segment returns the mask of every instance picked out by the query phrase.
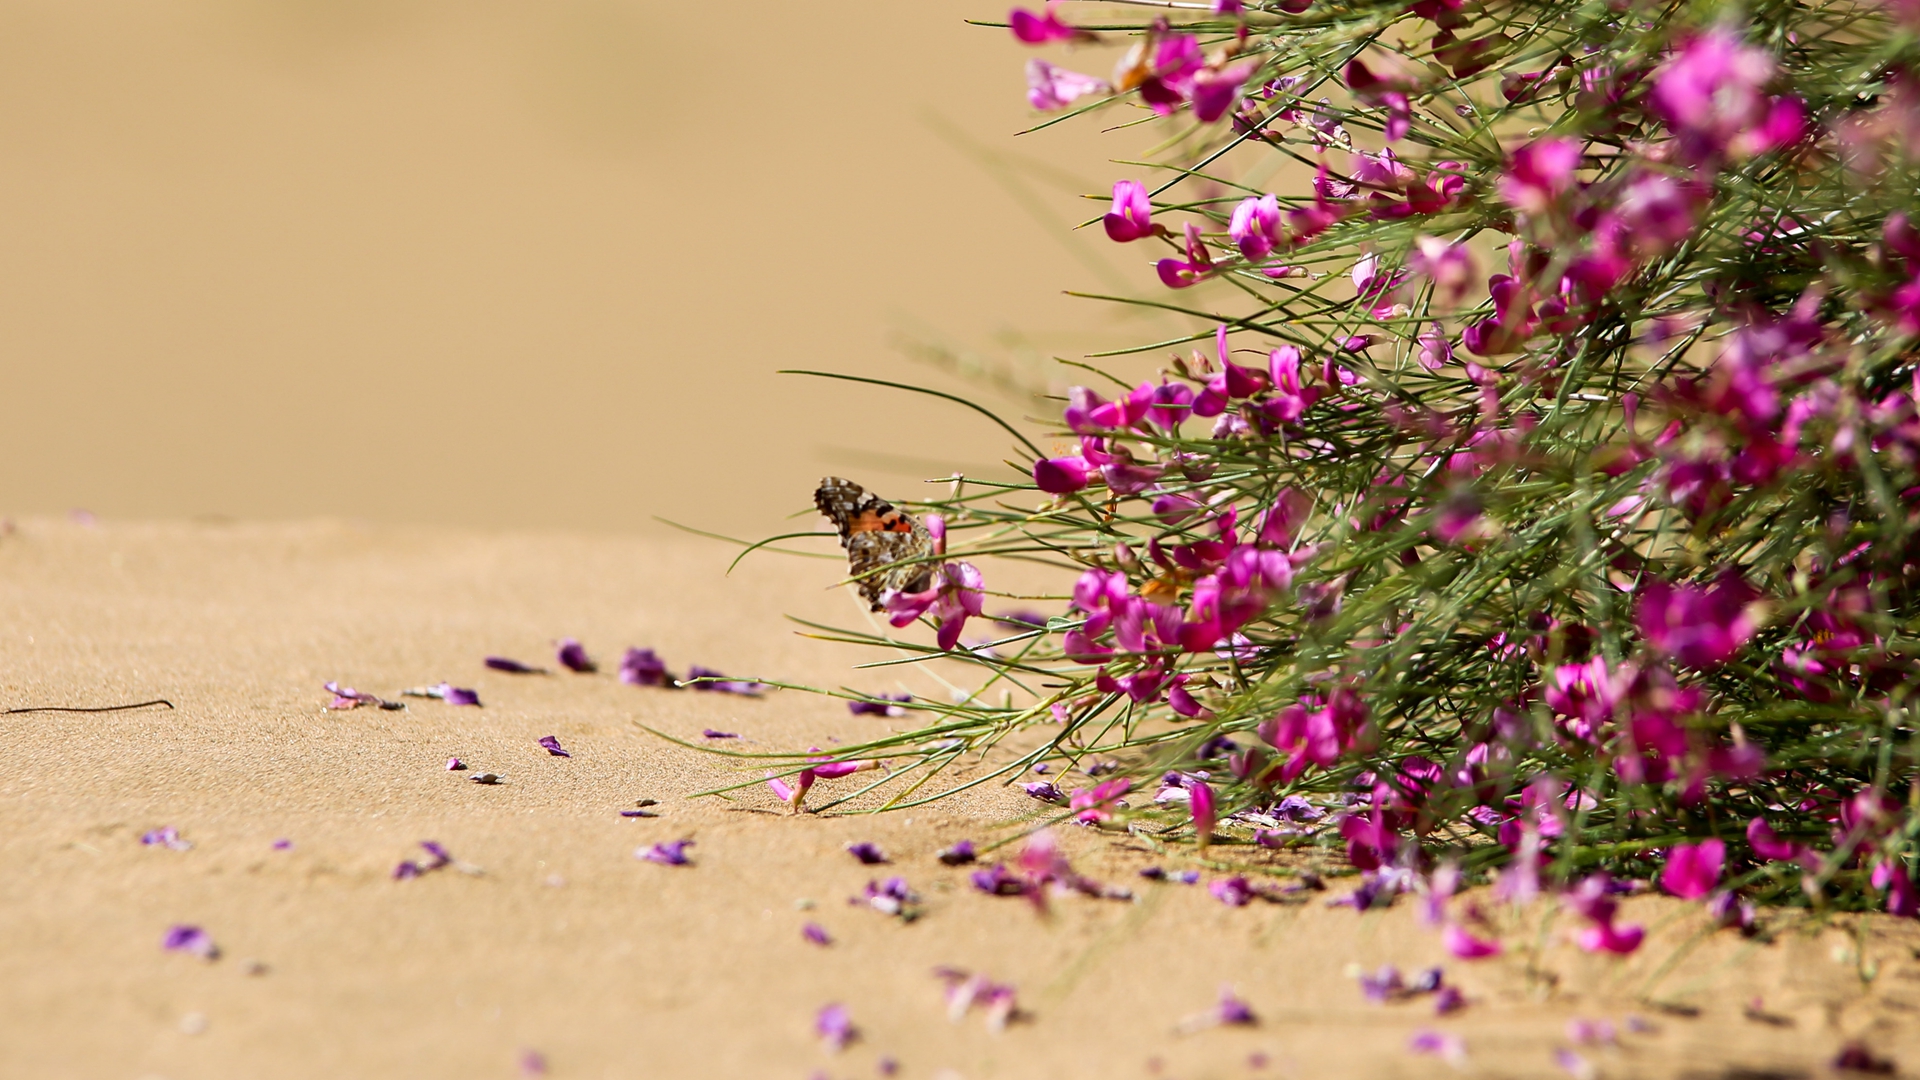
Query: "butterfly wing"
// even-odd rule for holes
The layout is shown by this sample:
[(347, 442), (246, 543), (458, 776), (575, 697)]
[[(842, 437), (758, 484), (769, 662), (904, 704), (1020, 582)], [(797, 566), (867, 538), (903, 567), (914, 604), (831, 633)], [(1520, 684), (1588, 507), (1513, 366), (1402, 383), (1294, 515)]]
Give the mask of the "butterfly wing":
[[(932, 563), (911, 561), (933, 554), (931, 534), (916, 519), (855, 483), (833, 476), (822, 480), (814, 495), (817, 508), (835, 525), (849, 560), (850, 576), (858, 577), (859, 592), (875, 612), (883, 608), (882, 596), (889, 591), (918, 592), (930, 586)], [(906, 566), (893, 566), (905, 560)]]

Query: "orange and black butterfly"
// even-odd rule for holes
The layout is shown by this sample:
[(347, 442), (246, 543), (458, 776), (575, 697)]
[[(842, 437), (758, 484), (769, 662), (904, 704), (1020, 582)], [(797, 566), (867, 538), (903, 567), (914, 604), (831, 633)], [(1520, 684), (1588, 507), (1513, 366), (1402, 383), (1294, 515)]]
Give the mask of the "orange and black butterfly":
[(921, 561), (934, 553), (933, 539), (924, 526), (908, 514), (849, 480), (830, 476), (822, 480), (814, 495), (817, 508), (834, 524), (849, 560), (850, 576), (856, 577), (860, 594), (876, 612), (883, 608), (882, 595), (891, 591), (920, 592), (929, 587), (935, 563)]

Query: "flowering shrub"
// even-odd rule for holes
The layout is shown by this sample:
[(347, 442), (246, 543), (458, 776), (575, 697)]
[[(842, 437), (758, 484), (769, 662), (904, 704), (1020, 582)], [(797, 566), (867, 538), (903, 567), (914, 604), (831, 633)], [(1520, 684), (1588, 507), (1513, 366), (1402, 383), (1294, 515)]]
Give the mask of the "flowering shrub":
[[(1177, 797), (1129, 808), (1112, 782), (1070, 797), (1063, 819), (1153, 827), (1195, 839), (1257, 843), (1328, 848), (1361, 869), (1502, 868), (1507, 891), (1571, 884), (1595, 950), (1630, 951), (1640, 928), (1613, 926), (1609, 876), (1658, 882), (1673, 894), (1915, 908), (1915, 663), (1920, 551), (1920, 4), (1800, 0), (1754, 10), (1590, 0), (1217, 0), (1152, 6), (1150, 21), (1091, 24), (1064, 5), (1011, 13), (1017, 41), (1117, 56), (1108, 78), (1030, 60), (1028, 102), (1038, 110), (1165, 127), (1158, 163), (1115, 179), (1104, 235), (1155, 253), (1138, 301), (1193, 316), (1205, 329), (1132, 351), (1164, 358), (1157, 378), (1070, 389), (1055, 450), (1032, 458), (1030, 487), (964, 479), (935, 503), (954, 555), (1039, 558), (1078, 573), (1057, 615), (968, 644), (960, 628), (994, 590), (972, 563), (949, 563), (943, 592), (889, 603), (896, 626), (926, 613), (937, 642), (844, 631), (841, 636), (975, 664), (984, 684), (958, 704), (915, 701), (931, 727), (847, 750), (835, 760), (909, 754), (898, 784), (1035, 727), (1048, 739), (991, 775), (1008, 780), (1043, 758), (1119, 759), (1136, 782), (1166, 770)], [(1274, 808), (1301, 798), (1334, 813), (1300, 829)]]

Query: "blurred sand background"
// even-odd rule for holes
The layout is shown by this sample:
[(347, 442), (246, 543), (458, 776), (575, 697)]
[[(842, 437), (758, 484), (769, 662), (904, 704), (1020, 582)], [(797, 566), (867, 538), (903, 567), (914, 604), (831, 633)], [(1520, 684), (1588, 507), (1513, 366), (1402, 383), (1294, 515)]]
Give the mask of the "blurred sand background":
[[(1537, 908), (1510, 928), (1515, 955), (1471, 966), (1447, 960), (1408, 904), (1362, 917), (1322, 902), (1225, 908), (1203, 889), (1136, 879), (1149, 862), (1224, 874), (1244, 848), (1207, 867), (1125, 837), (1078, 829), (1063, 839), (1081, 870), (1137, 889), (1139, 903), (1066, 899), (1043, 918), (1019, 901), (980, 895), (933, 855), (958, 838), (999, 838), (1037, 805), (1000, 787), (898, 815), (787, 817), (757, 785), (730, 802), (681, 797), (754, 774), (650, 737), (734, 730), (748, 750), (830, 745), (901, 726), (791, 692), (759, 700), (622, 686), (609, 674), (514, 678), (481, 669), (489, 652), (550, 664), (552, 639), (578, 635), (609, 668), (625, 645), (655, 646), (673, 664), (879, 690), (941, 691), (925, 677), (853, 671), (853, 653), (796, 637), (786, 615), (859, 625), (832, 563), (764, 558), (725, 576), (726, 547), (665, 532), (653, 514), (725, 531), (772, 533), (829, 469), (906, 496), (916, 480), (998, 461), (1005, 435), (946, 404), (770, 374), (803, 366), (956, 386), (954, 374), (902, 355), (915, 342), (1025, 385), (1053, 382), (1044, 358), (1184, 330), (1062, 297), (1062, 288), (1142, 289), (1146, 254), (1067, 232), (1136, 146), (1080, 129), (1023, 137), (1022, 54), (1000, 33), (960, 25), (998, 10), (941, 2), (876, 6), (295, 2), (116, 5), (0, 2), (0, 393), (0, 515), (0, 706), (91, 705), (166, 696), (175, 711), (0, 716), (0, 1076), (161, 1080), (236, 1077), (515, 1077), (535, 1051), (555, 1077), (874, 1077), (889, 1056), (905, 1078), (1430, 1076), (1449, 1067), (1405, 1048), (1423, 1027), (1465, 1036), (1468, 1076), (1550, 1076), (1572, 1017), (1648, 1024), (1580, 1055), (1599, 1076), (1814, 1077), (1854, 1037), (1908, 1066), (1920, 1059), (1920, 937), (1883, 919), (1784, 924), (1771, 945), (1703, 927), (1697, 910), (1650, 898), (1628, 904), (1654, 939), (1625, 964), (1575, 954)], [(1025, 1019), (1002, 1034), (947, 1019), (933, 965), (954, 963), (1018, 985)], [(1427, 998), (1381, 1007), (1362, 1000), (1348, 968), (1438, 963), (1467, 990), (1468, 1010), (1439, 1020)], [(384, 695), (443, 679), (479, 688), (484, 708), (324, 711), (328, 678)], [(912, 926), (845, 902), (879, 873), (905, 875), (925, 902)], [(1175, 1034), (1225, 983), (1253, 1006), (1259, 1026)], [(836, 1057), (811, 1034), (816, 1010), (845, 1002), (863, 1038)], [(389, 878), (429, 838), (481, 872)], [(172, 924), (203, 925), (223, 950), (212, 964), (158, 948)], [(691, 868), (638, 862), (638, 845), (694, 838)], [(453, 754), (508, 781), (484, 788), (442, 768)], [(842, 846), (877, 840), (894, 865), (862, 868)], [(142, 846), (142, 833), (172, 825), (194, 848)], [(640, 798), (661, 799), (657, 819), (620, 818)], [(798, 936), (809, 918), (835, 938), (824, 950)], [(552, 733), (574, 756), (550, 757), (534, 741)]]
[(900, 484), (1002, 459), (1005, 435), (957, 410), (899, 393), (771, 374), (778, 368), (814, 368), (942, 383), (940, 370), (902, 358), (901, 344), (941, 347), (971, 363), (1045, 383), (1047, 355), (1080, 355), (1111, 336), (1112, 309), (1062, 296), (1063, 288), (1144, 286), (1147, 256), (1068, 229), (1105, 208), (1071, 197), (1111, 185), (1105, 162), (1138, 142), (1065, 127), (1028, 137), (1021, 50), (1004, 33), (961, 23), (999, 10), (947, 0), (852, 9), (811, 3), (702, 5), (586, 0), (535, 3), (296, 0), (96, 5), (0, 2), (0, 261), (1, 513), (62, 513), (80, 506), (106, 517), (350, 518), (502, 528), (646, 530), (655, 514), (727, 529), (757, 528), (807, 504), (813, 481), (830, 468)]

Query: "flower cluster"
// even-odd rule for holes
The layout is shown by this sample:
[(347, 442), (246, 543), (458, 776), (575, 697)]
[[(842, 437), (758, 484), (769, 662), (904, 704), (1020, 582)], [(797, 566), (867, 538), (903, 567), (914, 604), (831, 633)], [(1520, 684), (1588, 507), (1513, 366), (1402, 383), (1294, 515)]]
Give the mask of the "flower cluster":
[[(1364, 873), (1428, 875), (1448, 858), (1467, 881), (1498, 869), (1502, 897), (1521, 903), (1552, 889), (1585, 920), (1580, 943), (1596, 951), (1631, 951), (1640, 929), (1615, 921), (1616, 894), (1652, 885), (1736, 915), (1754, 900), (1916, 909), (1914, 647), (1903, 634), (1920, 609), (1920, 50), (1895, 9), (1795, 0), (1741, 20), (1557, 0), (1513, 10), (1472, 0), (1287, 0), (1176, 11), (1130, 28), (1077, 28), (1051, 7), (1007, 20), (1022, 44), (1117, 51), (1105, 78), (1031, 60), (1028, 101), (1038, 110), (1125, 113), (1178, 128), (1141, 172), (1115, 179), (1100, 228), (1111, 242), (1152, 250), (1138, 281), (1148, 303), (1195, 317), (1154, 372), (1115, 369), (1115, 389), (1067, 386), (1054, 446), (1026, 460), (1031, 502), (961, 477), (938, 511), (941, 548), (1076, 563), (1056, 614), (964, 659), (1027, 695), (938, 706), (933, 726), (841, 754), (898, 746), (937, 766), (1031, 724), (1061, 724), (1076, 752), (1121, 757), (1135, 781), (1174, 769), (1183, 797), (1126, 808), (1118, 786), (1046, 793), (1082, 824), (1185, 812), (1197, 843), (1304, 799), (1328, 820), (1257, 833), (1260, 844), (1314, 847)], [(944, 561), (925, 592), (889, 602), (896, 626), (933, 614), (941, 656), (979, 609), (986, 585), (972, 562)], [(1498, 951), (1471, 917), (1436, 922), (1463, 957)], [(980, 887), (1025, 894), (1048, 873), (994, 870)], [(1307, 169), (1267, 168), (1275, 153)]]

